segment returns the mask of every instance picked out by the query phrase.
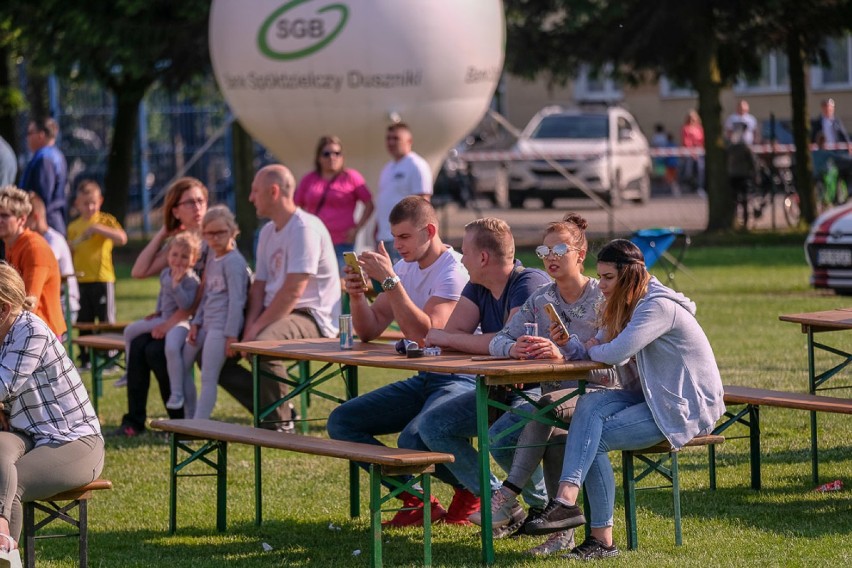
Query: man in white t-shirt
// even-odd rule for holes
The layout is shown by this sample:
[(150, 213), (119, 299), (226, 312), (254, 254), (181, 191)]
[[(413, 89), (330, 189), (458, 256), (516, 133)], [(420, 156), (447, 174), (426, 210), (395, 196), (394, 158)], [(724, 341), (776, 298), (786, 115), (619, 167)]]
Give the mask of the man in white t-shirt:
[(724, 124), (725, 138), (730, 141), (736, 134), (742, 142), (748, 145), (754, 144), (757, 140), (757, 130), (758, 126), (757, 119), (749, 112), (750, 108), (747, 100), (741, 99), (738, 103), (736, 112), (728, 116)]
[(413, 140), (410, 128), (404, 123), (395, 123), (388, 127), (386, 135), (386, 148), (392, 159), (385, 165), (380, 175), (378, 186), (378, 197), (376, 201), (377, 240), (382, 242), (394, 261), (400, 260), (393, 247), (393, 237), (389, 220), (389, 215), (394, 206), (407, 196), (420, 195), (429, 200), (433, 191), (433, 178), (431, 169), (425, 160), (412, 149)]
[[(258, 217), (271, 219), (260, 231), (257, 248), (255, 279), (249, 291), (243, 341), (333, 337), (337, 335), (341, 295), (338, 265), (330, 234), (319, 218), (300, 209), (294, 203), (295, 180), (291, 172), (283, 165), (270, 165), (261, 169), (254, 178), (249, 198), (256, 208)], [(252, 409), (252, 382), (250, 373), (237, 365), (227, 365), (220, 377), (220, 384), (247, 408)], [(286, 403), (273, 411), (262, 426), (286, 432), (293, 432), (293, 407)], [(262, 380), (259, 400), (264, 407), (287, 395), (287, 385), (271, 380)], [(261, 369), (282, 377), (287, 377), (286, 363), (279, 360), (261, 361)]]
[[(421, 196), (410, 196), (401, 200), (391, 211), (389, 217), (395, 248), (403, 259), (393, 264), (381, 241), (378, 252), (365, 251), (358, 258), (365, 275), (381, 283), (383, 291), (371, 305), (364, 296), (366, 286), (362, 277), (346, 267), (346, 289), (349, 294), (354, 331), (363, 342), (377, 338), (395, 319), (406, 338), (422, 344), (430, 328), (443, 328), (458, 302), (469, 279), (460, 254), (442, 242), (439, 235), (437, 216), (431, 204)], [(418, 433), (419, 419), (426, 411), (475, 388), (475, 377), (466, 375), (453, 375), (421, 372), (414, 376), (385, 386), (347, 401), (332, 412), (327, 423), (328, 434), (334, 439), (381, 445), (375, 436), (399, 432), (398, 448), (427, 450)], [(392, 526), (406, 526), (423, 524), (423, 502), (411, 493), (400, 493), (404, 508), (388, 524)], [(467, 524), (468, 508), (454, 497), (449, 514), (433, 496), (431, 506), (432, 520)], [(436, 476), (443, 478), (451, 474), (442, 466), (437, 466)]]

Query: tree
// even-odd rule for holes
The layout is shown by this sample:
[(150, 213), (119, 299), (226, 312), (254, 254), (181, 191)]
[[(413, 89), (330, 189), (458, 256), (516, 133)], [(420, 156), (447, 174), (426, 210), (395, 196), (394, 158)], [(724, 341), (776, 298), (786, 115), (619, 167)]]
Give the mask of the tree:
[(105, 209), (121, 220), (125, 216), (135, 140), (138, 130), (139, 107), (148, 89), (158, 80), (173, 88), (195, 75), (210, 70), (207, 30), (210, 0), (115, 0), (111, 2), (92, 2), (88, 0), (6, 0), (1, 10), (10, 17), (13, 25), (21, 34), (21, 51), (37, 65), (54, 68), (55, 73), (93, 78), (113, 94), (116, 108), (105, 179)]
[(702, 1), (660, 0), (653, 2), (638, 0), (506, 0), (507, 24), (507, 66), (510, 72), (529, 78), (545, 72), (554, 81), (563, 82), (572, 77), (580, 63), (587, 63), (599, 69), (610, 65), (616, 76), (633, 83), (663, 75), (681, 84), (690, 85), (698, 94), (698, 110), (704, 125), (709, 209), (708, 230), (726, 230), (733, 227), (735, 204), (727, 182), (719, 93), (745, 71), (754, 73), (759, 69), (758, 38), (751, 31), (761, 16), (762, 8), (733, 0), (710, 0)]

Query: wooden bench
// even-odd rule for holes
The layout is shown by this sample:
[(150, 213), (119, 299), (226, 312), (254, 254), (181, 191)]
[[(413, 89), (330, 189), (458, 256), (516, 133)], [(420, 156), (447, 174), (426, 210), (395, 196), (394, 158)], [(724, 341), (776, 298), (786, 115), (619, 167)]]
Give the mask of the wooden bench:
[[(370, 520), (372, 547), (371, 566), (382, 566), (381, 514), (383, 505), (403, 492), (415, 493), (428, 504), (431, 493), (430, 474), (435, 470), (435, 464), (453, 462), (452, 454), (401, 449), (291, 434), (285, 434), (244, 425), (193, 419), (154, 420), (150, 426), (170, 433), (170, 485), (169, 534), (176, 532), (177, 478), (194, 475), (180, 473), (191, 463), (199, 461), (214, 469), (217, 481), (217, 531), (226, 530), (227, 444), (234, 443), (350, 460), (369, 464), (370, 488)], [(424, 508), (424, 565), (431, 565), (431, 549), (430, 506)], [(255, 494), (257, 511), (256, 524), (261, 522), (259, 505), (262, 487), (259, 472), (256, 478)], [(381, 485), (383, 481), (394, 487), (385, 497), (381, 496)], [(409, 482), (402, 482), (393, 476), (413, 475)], [(185, 460), (178, 460), (178, 450), (189, 454)], [(193, 441), (203, 441), (200, 448), (188, 443)], [(350, 495), (353, 504), (357, 504), (358, 495)], [(351, 516), (357, 516), (357, 507), (350, 510)], [(415, 488), (417, 482), (421, 482), (422, 490)]]
[[(80, 568), (86, 568), (88, 564), (88, 518), (87, 503), (92, 497), (94, 491), (112, 489), (111, 481), (103, 479), (98, 479), (84, 486), (71, 490), (62, 492), (51, 497), (23, 503), (23, 514), (24, 567), (29, 568), (35, 568), (35, 540), (40, 539), (63, 537), (79, 537), (79, 564)], [(73, 534), (36, 534), (39, 530), (57, 520), (62, 521), (76, 528), (77, 532)], [(47, 516), (36, 523), (36, 510), (43, 512)], [(77, 508), (77, 518), (72, 517), (72, 513)]]
[(73, 329), (78, 332), (78, 337), (88, 334), (115, 333), (122, 333), (124, 329), (130, 322), (117, 322), (113, 323), (105, 322), (70, 322), (70, 313), (66, 322), (68, 330), (66, 336), (66, 349), (70, 358), (74, 361), (73, 346)]
[(106, 369), (117, 362), (125, 352), (124, 338), (122, 334), (114, 333), (103, 333), (95, 335), (83, 335), (74, 339), (73, 343), (80, 347), (87, 347), (90, 351), (91, 373), (92, 382), (90, 394), (94, 410), (98, 414), (98, 400), (103, 393), (103, 374)]
[[(736, 423), (749, 428), (751, 480), (751, 487), (757, 490), (761, 488), (760, 430), (759, 408), (763, 406), (821, 412), (852, 414), (852, 399), (829, 397), (804, 393), (790, 392), (730, 385), (725, 385), (724, 390), (724, 400), (727, 405), (745, 405), (740, 411), (727, 411), (722, 421), (714, 430), (714, 434), (720, 434)], [(710, 458), (711, 489), (715, 487), (715, 451), (710, 447)], [(812, 440), (813, 466), (815, 472), (817, 465), (817, 447), (815, 436)]]
[[(638, 549), (638, 540), (636, 514), (636, 491), (645, 490), (671, 487), (673, 492), (673, 502), (675, 533), (675, 542), (678, 547), (682, 544), (680, 493), (678, 458), (679, 450), (674, 450), (668, 442), (663, 442), (654, 446), (640, 450), (622, 450), (622, 467), (626, 525), (628, 548), (632, 550)], [(725, 438), (719, 435), (706, 435), (693, 438), (684, 448), (708, 446), (712, 451), (716, 445), (724, 442)], [(650, 487), (638, 487), (638, 483), (653, 472), (662, 477), (669, 484)], [(642, 463), (642, 467), (638, 474), (634, 467), (634, 459)]]

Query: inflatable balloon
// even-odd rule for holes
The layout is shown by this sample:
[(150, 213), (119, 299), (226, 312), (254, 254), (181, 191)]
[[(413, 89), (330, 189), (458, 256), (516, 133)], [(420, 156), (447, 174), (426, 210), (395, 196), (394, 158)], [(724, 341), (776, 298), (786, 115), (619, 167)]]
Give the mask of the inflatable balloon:
[(328, 134), (342, 137), (347, 165), (362, 172), (374, 193), (382, 165), (389, 159), (383, 139), (388, 125), (400, 120), (411, 125), (415, 148), (436, 172), (450, 147), (476, 126), (487, 109), (502, 70), (505, 41), (505, 29), (501, 0), (251, 0), (214, 0), (210, 18), (210, 52), (216, 79), (234, 114), (249, 133), (292, 170), (297, 179), (313, 168), (314, 147), (320, 136)]

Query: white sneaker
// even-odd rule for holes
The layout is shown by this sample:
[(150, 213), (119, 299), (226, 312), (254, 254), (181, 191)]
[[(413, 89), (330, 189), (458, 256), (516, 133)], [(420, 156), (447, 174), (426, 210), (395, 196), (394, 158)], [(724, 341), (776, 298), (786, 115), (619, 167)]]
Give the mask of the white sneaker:
[(118, 388), (126, 387), (128, 382), (127, 374), (125, 373), (118, 379), (113, 383), (113, 387)]
[(542, 556), (552, 554), (561, 551), (570, 550), (575, 547), (574, 534), (574, 529), (570, 529), (566, 531), (560, 531), (550, 534), (545, 542), (526, 551), (526, 553), (535, 556)]
[(183, 408), (185, 400), (183, 394), (172, 393), (169, 398), (165, 405), (167, 409), (173, 410), (177, 410)]
[[(508, 491), (504, 492), (502, 488), (492, 493), (491, 503), (492, 523), (492, 529), (499, 528), (514, 522), (518, 520), (523, 521), (525, 514), (522, 508), (517, 501), (517, 496), (511, 495)], [(482, 521), (481, 512), (479, 511), (472, 514), (468, 519), (471, 523), (481, 526)]]

